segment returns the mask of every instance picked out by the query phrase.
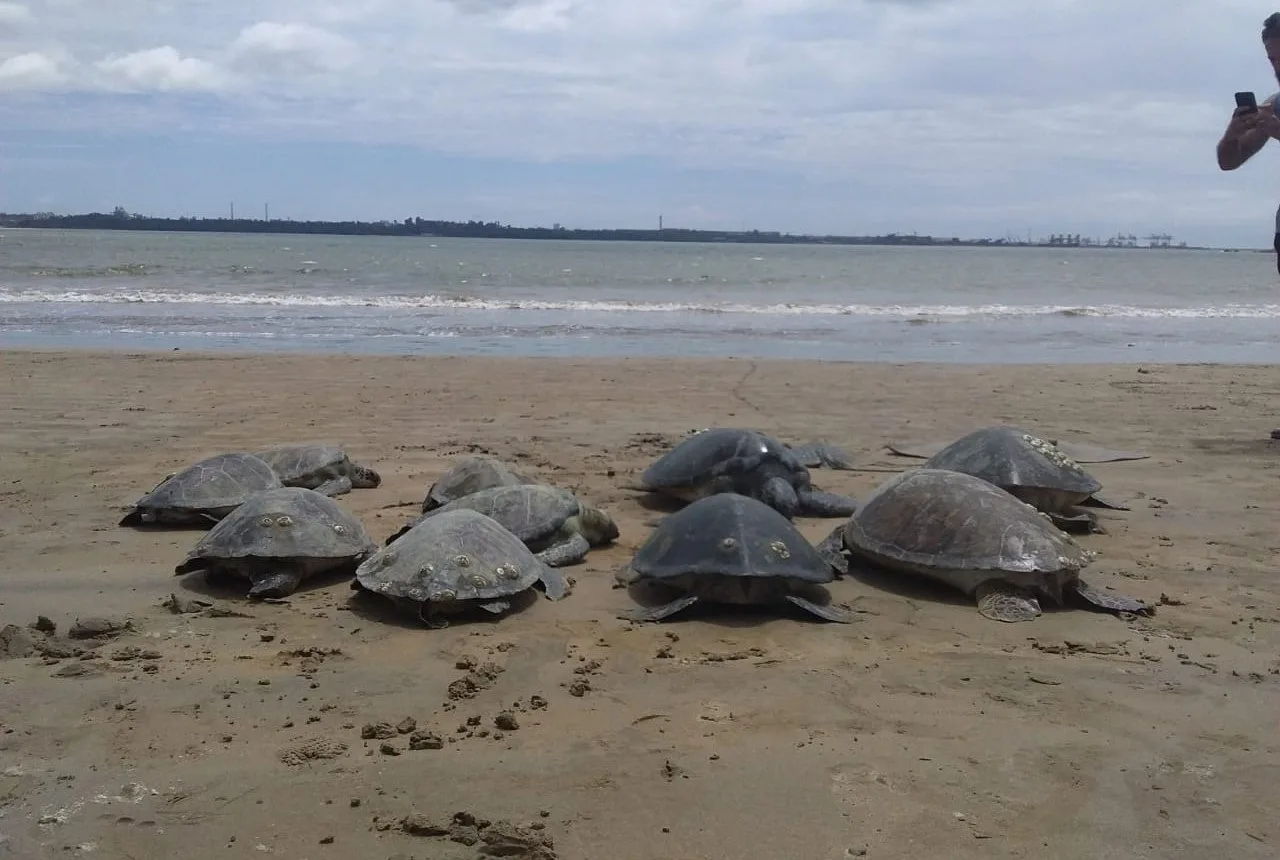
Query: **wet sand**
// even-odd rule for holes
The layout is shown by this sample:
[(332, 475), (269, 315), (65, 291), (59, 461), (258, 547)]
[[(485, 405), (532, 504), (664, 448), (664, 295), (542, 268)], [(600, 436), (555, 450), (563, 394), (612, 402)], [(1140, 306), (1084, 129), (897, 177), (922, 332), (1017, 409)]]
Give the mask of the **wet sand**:
[[(460, 359), (1, 352), (0, 624), (18, 625), (0, 646), (20, 652), (24, 636), (45, 652), (0, 660), (0, 858), (475, 858), (494, 834), (508, 834), (486, 850), (573, 860), (780, 858), (1265, 858), (1280, 852), (1275, 796), (1280, 774), (1280, 617), (1276, 531), (1280, 368), (1192, 366), (950, 367), (731, 361)], [(818, 487), (862, 497), (893, 473), (920, 463), (885, 451), (888, 441), (950, 438), (989, 423), (1015, 423), (1055, 436), (1150, 452), (1150, 459), (1086, 466), (1129, 511), (1098, 511), (1105, 533), (1079, 538), (1100, 555), (1086, 573), (1092, 583), (1160, 604), (1151, 618), (1056, 610), (1024, 625), (986, 621), (968, 600), (934, 588), (838, 580), (829, 592), (858, 615), (854, 625), (823, 624), (797, 611), (692, 611), (656, 625), (633, 625), (615, 616), (634, 604), (612, 577), (644, 540), (654, 515), (625, 484), (691, 428), (751, 425), (794, 443), (823, 436), (857, 455), (858, 471), (813, 470)], [(455, 460), (473, 452), (495, 454), (610, 511), (622, 536), (569, 569), (575, 590), (560, 603), (539, 599), (507, 617), (425, 630), (354, 594), (344, 579), (313, 582), (283, 604), (261, 604), (172, 571), (202, 532), (118, 528), (123, 509), (167, 474), (213, 453), (312, 439), (339, 442), (384, 476), (380, 487), (338, 497), (380, 543), (415, 514), (428, 485)], [(129, 620), (131, 630), (97, 639), (65, 639), (76, 619)], [(838, 521), (802, 518), (797, 525), (816, 542)], [(58, 626), (54, 637), (25, 629), (41, 614)]]

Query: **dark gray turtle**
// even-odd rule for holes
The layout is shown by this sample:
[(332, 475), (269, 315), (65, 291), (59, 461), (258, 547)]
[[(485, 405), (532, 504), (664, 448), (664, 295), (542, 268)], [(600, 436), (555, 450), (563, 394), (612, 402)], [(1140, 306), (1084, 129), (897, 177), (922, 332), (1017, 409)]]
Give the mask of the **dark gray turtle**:
[(166, 478), (135, 504), (132, 510), (118, 522), (122, 527), (149, 524), (200, 526), (207, 528), (220, 520), (240, 505), (252, 493), (281, 487), (282, 483), (268, 464), (252, 454), (238, 452), (218, 455), (200, 461)]
[(304, 579), (319, 574), (350, 570), (378, 549), (376, 544), (367, 533), (362, 523), (326, 495), (302, 487), (284, 487), (255, 493), (210, 530), (189, 553), (187, 559), (175, 568), (176, 576), (204, 569), (207, 577), (235, 577), (250, 581), (249, 598), (283, 598), (293, 593)]
[(1051, 442), (1018, 428), (1006, 426), (991, 426), (974, 431), (948, 445), (926, 461), (923, 467), (961, 472), (983, 479), (1009, 492), (1048, 515), (1060, 527), (1074, 529), (1091, 527), (1095, 519), (1075, 506), (1091, 502), (1115, 508), (1109, 503), (1093, 501), (1093, 494), (1102, 489), (1102, 484)]
[(381, 477), (375, 470), (352, 461), (344, 449), (338, 446), (321, 444), (285, 444), (264, 449), (254, 453), (272, 468), (285, 486), (310, 488), (330, 497), (350, 492), (353, 488), (370, 489), (380, 486)]
[(567, 594), (567, 583), (561, 574), (537, 559), (521, 540), (489, 516), (467, 508), (458, 508), (422, 519), (392, 544), (385, 547), (359, 565), (352, 587), (383, 595), (415, 615), (431, 628), (445, 628), (449, 622), (440, 616), (458, 613), (475, 606), (497, 615), (511, 608), (510, 598), (542, 581), (548, 599), (557, 600)]
[(685, 501), (693, 501), (716, 494), (732, 492), (760, 500), (789, 518), (800, 514), (823, 517), (849, 517), (858, 504), (851, 498), (817, 490), (812, 485), (808, 470), (784, 444), (758, 431), (734, 428), (713, 428), (691, 435), (650, 465), (642, 475), (636, 488), (660, 493)]
[(852, 558), (880, 567), (919, 575), (950, 585), (976, 600), (979, 611), (988, 618), (1009, 622), (1031, 620), (1039, 615), (1042, 598), (1062, 606), (1066, 597), (1078, 598), (1093, 607), (1122, 612), (1149, 611), (1143, 602), (1092, 587), (1079, 578), (1079, 571), (1094, 559), (1095, 553), (1084, 548), (1030, 505), (985, 480), (957, 471), (922, 468), (896, 475), (877, 488), (846, 523), (836, 528), (817, 548), (839, 572), (847, 572)]
[(809, 596), (824, 596), (820, 585), (836, 578), (829, 564), (785, 516), (760, 500), (733, 493), (721, 493), (698, 500), (663, 519), (618, 578), (625, 584), (647, 582), (681, 594), (666, 605), (637, 610), (622, 617), (637, 621), (655, 621), (669, 616), (701, 600), (732, 604), (769, 604), (788, 601), (825, 620), (848, 623), (853, 617), (843, 609), (813, 601)]
[(613, 541), (620, 535), (616, 524), (606, 512), (582, 503), (571, 491), (544, 484), (521, 484), (510, 486), (492, 487), (474, 492), (425, 513), (387, 539), (388, 546), (424, 519), (452, 510), (467, 508), (487, 515), (516, 535), (546, 565), (557, 567), (581, 560), (592, 547)]
[(428, 490), (422, 506), (423, 513), (477, 491), (493, 487), (536, 483), (532, 479), (513, 469), (494, 457), (478, 455), (466, 459), (458, 463), (436, 481)]
[[(798, 445), (784, 444), (802, 465), (808, 468), (826, 467), (835, 470), (855, 470), (856, 466), (852, 456), (841, 448), (824, 440), (816, 440)], [(689, 435), (694, 435), (705, 432), (710, 428), (691, 431)]]

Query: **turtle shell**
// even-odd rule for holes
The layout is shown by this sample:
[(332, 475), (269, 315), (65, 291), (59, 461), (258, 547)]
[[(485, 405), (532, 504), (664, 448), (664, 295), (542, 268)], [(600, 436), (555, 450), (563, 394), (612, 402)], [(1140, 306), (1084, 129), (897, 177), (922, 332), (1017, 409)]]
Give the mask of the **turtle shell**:
[(1080, 501), (1102, 488), (1102, 484), (1052, 443), (1020, 429), (1007, 426), (994, 426), (977, 430), (955, 441), (927, 460), (923, 468), (946, 469), (971, 475), (1015, 493), (1017, 489), (1045, 489), (1072, 496), (1071, 502)]
[(536, 541), (553, 533), (569, 518), (579, 513), (580, 505), (576, 496), (570, 491), (546, 484), (518, 484), (515, 485), (491, 487), (471, 493), (424, 514), (418, 521), (452, 510), (469, 509), (489, 516), (524, 542)]
[(282, 487), (280, 479), (266, 462), (249, 453), (235, 452), (213, 456), (197, 462), (166, 479), (135, 503), (135, 509), (202, 511), (215, 512), (236, 507), (245, 501), (250, 494)]
[(632, 576), (637, 580), (675, 579), (690, 574), (754, 577), (776, 577), (819, 583), (831, 582), (835, 572), (789, 519), (768, 505), (753, 498), (731, 493), (722, 493), (703, 498), (665, 517), (634, 556), (631, 565)]
[(806, 471), (789, 449), (779, 441), (753, 430), (737, 428), (714, 428), (699, 432), (685, 439), (650, 465), (640, 477), (640, 487), (651, 489), (696, 485), (710, 479), (721, 464), (734, 459), (766, 457), (782, 463), (792, 471), (801, 473)]
[(267, 463), (286, 485), (308, 478), (323, 470), (332, 470), (349, 461), (347, 453), (340, 446), (317, 444), (276, 445), (254, 453), (256, 457)]
[(887, 567), (923, 574), (950, 584), (972, 594), (977, 585), (996, 574), (1004, 579), (1034, 585), (1046, 576), (1078, 571), (1092, 559), (1092, 554), (1051, 523), (1044, 515), (1008, 492), (980, 478), (951, 470), (919, 468), (894, 476), (875, 490), (843, 527), (844, 545), (850, 552)]
[(424, 518), (395, 541), (365, 560), (356, 570), (356, 581), (365, 589), (386, 596), (420, 602), (445, 602), (457, 600), (486, 600), (513, 594), (529, 588), (538, 581), (544, 568), (522, 541), (492, 518), (471, 509), (460, 508)]
[(534, 481), (496, 458), (482, 455), (468, 458), (458, 463), (437, 480), (428, 490), (422, 508), (424, 512), (444, 505), (480, 490), (495, 487), (534, 483)]
[(206, 533), (188, 555), (188, 561), (196, 559), (277, 558), (300, 559), (361, 559), (376, 551), (377, 546), (360, 521), (327, 496), (310, 489), (295, 487), (282, 487), (254, 494)]

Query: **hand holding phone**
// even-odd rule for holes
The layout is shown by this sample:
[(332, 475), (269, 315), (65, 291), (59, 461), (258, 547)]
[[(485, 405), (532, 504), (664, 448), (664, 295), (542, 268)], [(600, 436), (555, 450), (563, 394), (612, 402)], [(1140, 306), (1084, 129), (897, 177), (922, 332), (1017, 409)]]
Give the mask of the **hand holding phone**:
[(1255, 94), (1250, 91), (1241, 91), (1234, 94), (1237, 109), (1235, 114), (1239, 115), (1256, 113), (1258, 108)]

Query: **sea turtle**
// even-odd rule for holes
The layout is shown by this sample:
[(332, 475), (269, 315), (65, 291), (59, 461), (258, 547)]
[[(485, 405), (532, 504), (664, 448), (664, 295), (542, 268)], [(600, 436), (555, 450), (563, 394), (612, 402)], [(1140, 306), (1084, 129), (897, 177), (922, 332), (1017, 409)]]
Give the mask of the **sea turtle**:
[(479, 454), (459, 462), (433, 483), (426, 494), (422, 507), (424, 513), (479, 490), (495, 487), (535, 483), (534, 480), (511, 468), (497, 458)]
[[(826, 467), (835, 470), (844, 470), (849, 471), (857, 468), (851, 455), (840, 447), (822, 440), (815, 440), (810, 442), (797, 445), (783, 443), (803, 466), (810, 468)], [(711, 428), (690, 431), (689, 436), (705, 432)]]
[(991, 426), (974, 431), (946, 446), (925, 462), (923, 467), (961, 472), (983, 479), (1009, 492), (1048, 515), (1058, 526), (1070, 529), (1091, 528), (1095, 519), (1075, 506), (1083, 504), (1118, 507), (1109, 503), (1096, 500), (1093, 496), (1103, 485), (1051, 442), (1015, 427)]
[(544, 484), (520, 484), (487, 488), (474, 492), (421, 515), (387, 540), (388, 546), (423, 520), (451, 510), (465, 508), (478, 511), (492, 518), (523, 541), (543, 563), (555, 568), (581, 560), (592, 547), (613, 541), (620, 535), (616, 524), (606, 512), (582, 503), (571, 491)]
[(846, 610), (808, 599), (823, 594), (820, 585), (836, 578), (829, 564), (785, 516), (760, 500), (733, 493), (722, 493), (705, 497), (664, 518), (618, 578), (623, 584), (650, 583), (681, 595), (664, 605), (636, 610), (622, 617), (637, 621), (657, 621), (701, 601), (734, 604), (769, 604), (788, 601), (825, 620), (847, 623), (853, 618)]
[(1066, 597), (1078, 598), (1094, 607), (1121, 612), (1143, 612), (1149, 608), (1141, 601), (1092, 587), (1079, 578), (1079, 571), (1093, 560), (1095, 553), (1084, 548), (1030, 505), (985, 480), (957, 471), (921, 468), (898, 474), (878, 487), (847, 522), (836, 528), (817, 548), (837, 570), (844, 574), (856, 558), (887, 569), (921, 575), (956, 588), (975, 599), (980, 613), (993, 620), (1028, 621), (1041, 614), (1039, 600), (1048, 599), (1062, 606)]
[(203, 569), (207, 576), (233, 576), (250, 581), (249, 598), (283, 598), (294, 592), (303, 580), (313, 575), (353, 568), (378, 549), (361, 522), (324, 494), (302, 487), (284, 487), (255, 493), (210, 530), (175, 569), (177, 576)]
[(217, 455), (200, 461), (166, 478), (139, 500), (119, 522), (122, 527), (149, 524), (200, 526), (207, 527), (220, 520), (237, 507), (252, 493), (282, 487), (281, 481), (268, 464), (252, 454), (237, 452)]
[(510, 598), (542, 581), (548, 598), (557, 601), (568, 592), (567, 582), (560, 573), (537, 559), (521, 540), (489, 516), (467, 508), (459, 508), (424, 518), (389, 546), (383, 548), (360, 564), (351, 587), (383, 595), (414, 614), (429, 627), (442, 628), (449, 625), (441, 616), (461, 612), (474, 605), (497, 615), (511, 608)]
[(284, 444), (264, 449), (254, 453), (272, 468), (285, 486), (305, 487), (329, 496), (334, 496), (350, 492), (353, 488), (370, 489), (380, 486), (381, 477), (375, 470), (352, 461), (340, 446), (320, 444)]
[(754, 430), (733, 428), (712, 428), (691, 435), (650, 465), (641, 476), (635, 488), (664, 494), (685, 501), (694, 501), (714, 494), (732, 492), (758, 499), (789, 518), (801, 514), (823, 517), (846, 517), (856, 509), (857, 503), (851, 498), (817, 490), (811, 484), (810, 474), (791, 450), (776, 439)]

